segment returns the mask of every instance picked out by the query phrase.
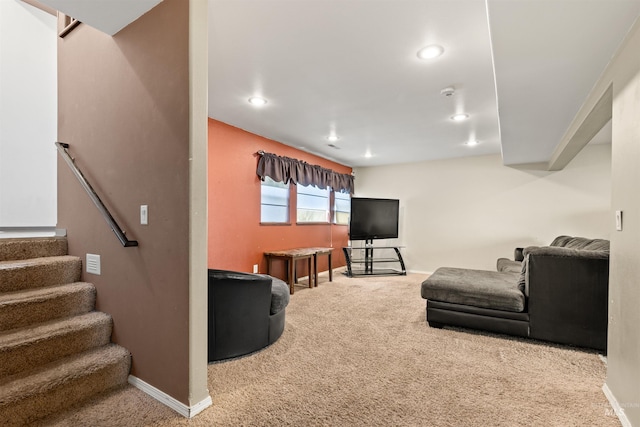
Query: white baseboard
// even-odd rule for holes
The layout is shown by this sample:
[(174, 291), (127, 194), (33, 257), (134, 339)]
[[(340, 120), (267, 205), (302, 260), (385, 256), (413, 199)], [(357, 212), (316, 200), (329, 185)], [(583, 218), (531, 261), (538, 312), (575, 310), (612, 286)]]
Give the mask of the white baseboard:
[(431, 271), (426, 271), (410, 269), (411, 270), (407, 270), (407, 273), (420, 274), (426, 274), (430, 275), (434, 273)]
[(36, 226), (32, 227), (0, 227), (0, 238), (31, 238), (52, 237), (57, 236), (58, 229), (52, 226)]
[(212, 400), (210, 396), (192, 406), (188, 406), (179, 401), (153, 386), (134, 376), (129, 375), (128, 379), (128, 383), (144, 392), (153, 398), (167, 406), (186, 418), (191, 418), (193, 417), (208, 407), (212, 405)]
[(608, 387), (606, 383), (602, 387), (602, 389), (609, 402), (610, 403), (615, 414), (617, 416), (623, 427), (633, 427), (631, 423), (627, 417), (625, 412), (611, 391)]

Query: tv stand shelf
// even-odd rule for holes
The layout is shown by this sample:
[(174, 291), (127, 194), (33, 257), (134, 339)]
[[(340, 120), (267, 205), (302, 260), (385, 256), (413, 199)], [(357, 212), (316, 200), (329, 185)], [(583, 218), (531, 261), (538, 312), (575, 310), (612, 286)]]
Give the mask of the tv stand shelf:
[[(381, 246), (375, 247), (367, 245), (361, 248), (347, 247), (343, 247), (347, 268), (346, 274), (348, 277), (363, 276), (403, 275), (406, 275), (406, 270), (404, 262), (401, 255), (399, 246)], [(374, 250), (387, 250), (384, 257), (374, 258)], [(398, 264), (399, 268), (389, 268), (388, 263), (393, 263)], [(391, 253), (396, 256), (388, 256), (387, 253)], [(364, 252), (364, 257), (361, 256)]]

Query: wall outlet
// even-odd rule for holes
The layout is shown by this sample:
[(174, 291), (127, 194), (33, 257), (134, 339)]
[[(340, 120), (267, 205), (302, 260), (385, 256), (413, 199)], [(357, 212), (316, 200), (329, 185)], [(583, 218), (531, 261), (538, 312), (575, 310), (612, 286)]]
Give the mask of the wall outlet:
[(86, 253), (86, 272), (97, 275), (101, 275), (101, 264), (100, 255)]
[(254, 264), (253, 267), (253, 273), (257, 273), (259, 272), (259, 268), (258, 264)]

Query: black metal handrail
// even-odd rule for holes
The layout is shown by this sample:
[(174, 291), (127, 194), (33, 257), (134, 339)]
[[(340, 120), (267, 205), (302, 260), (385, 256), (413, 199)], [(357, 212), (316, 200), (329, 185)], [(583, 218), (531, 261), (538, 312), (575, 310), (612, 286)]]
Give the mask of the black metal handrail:
[(82, 173), (75, 164), (75, 159), (68, 153), (69, 144), (60, 142), (56, 142), (55, 144), (62, 157), (70, 168), (88, 195), (100, 212), (118, 239), (124, 247), (131, 247), (138, 246), (138, 242), (135, 240), (129, 240), (126, 236), (126, 232), (122, 230), (106, 207)]

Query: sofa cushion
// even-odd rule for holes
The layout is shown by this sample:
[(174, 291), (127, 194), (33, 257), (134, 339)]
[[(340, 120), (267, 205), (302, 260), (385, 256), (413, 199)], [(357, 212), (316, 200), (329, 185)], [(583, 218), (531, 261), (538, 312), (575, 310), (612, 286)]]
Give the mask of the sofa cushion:
[(528, 296), (528, 261), (528, 257), (525, 257), (521, 264), (521, 270), (518, 277), (517, 286), (520, 291), (524, 293), (527, 298)]
[(277, 313), (284, 309), (288, 305), (290, 298), (289, 286), (283, 281), (277, 278), (272, 278), (271, 300), (270, 313), (272, 315)]
[(511, 260), (507, 258), (499, 258), (497, 261), (497, 271), (502, 272), (509, 272), (520, 273), (522, 269), (522, 262), (518, 261)]
[(422, 297), (429, 300), (440, 301), (486, 308), (516, 312), (524, 312), (525, 304), (525, 296), (518, 288), (519, 273), (507, 272), (499, 272), (443, 267), (438, 269), (422, 283), (421, 292)]

